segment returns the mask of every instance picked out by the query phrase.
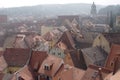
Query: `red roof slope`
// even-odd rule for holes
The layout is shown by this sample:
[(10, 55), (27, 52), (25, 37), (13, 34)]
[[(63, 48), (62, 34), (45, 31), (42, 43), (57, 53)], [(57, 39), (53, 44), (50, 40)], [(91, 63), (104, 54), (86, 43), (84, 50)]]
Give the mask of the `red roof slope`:
[(117, 55), (118, 54), (120, 54), (120, 45), (113, 44), (111, 48), (111, 51), (107, 59), (105, 67), (109, 68), (109, 69), (113, 70), (114, 66), (114, 62), (115, 58)]
[(9, 67), (10, 66), (17, 66), (21, 67), (25, 65), (28, 60), (30, 56), (31, 50), (30, 49), (16, 48), (7, 48), (4, 53), (5, 54), (3, 54), (6, 61)]
[(29, 64), (33, 70), (38, 71), (38, 70), (42, 63), (46, 58), (48, 56), (47, 52), (43, 51), (33, 51), (31, 57)]
[(44, 74), (51, 77), (55, 76), (55, 75), (62, 65), (63, 64), (63, 60), (60, 58), (50, 55), (49, 55), (43, 62), (40, 68), (39, 69), (38, 73)]

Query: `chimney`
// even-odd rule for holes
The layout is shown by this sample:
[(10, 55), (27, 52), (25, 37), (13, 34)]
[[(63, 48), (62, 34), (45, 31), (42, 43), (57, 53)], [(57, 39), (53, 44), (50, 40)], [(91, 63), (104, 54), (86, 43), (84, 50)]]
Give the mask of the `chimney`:
[(99, 76), (99, 80), (103, 80), (102, 74), (101, 70), (103, 69), (101, 68), (99, 68), (98, 71)]

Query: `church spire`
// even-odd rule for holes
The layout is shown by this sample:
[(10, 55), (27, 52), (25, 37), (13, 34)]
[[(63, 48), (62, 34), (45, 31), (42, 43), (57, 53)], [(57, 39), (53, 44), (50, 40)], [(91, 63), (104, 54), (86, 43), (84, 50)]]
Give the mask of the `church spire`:
[(91, 13), (90, 11), (91, 15), (91, 16), (95, 16), (97, 13), (96, 6), (94, 2), (93, 3), (91, 7)]

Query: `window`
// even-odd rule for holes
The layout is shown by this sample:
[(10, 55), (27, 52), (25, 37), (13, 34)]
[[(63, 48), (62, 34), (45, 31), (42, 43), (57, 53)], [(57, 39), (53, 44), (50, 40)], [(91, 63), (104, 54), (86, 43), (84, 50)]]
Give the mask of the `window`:
[(50, 70), (52, 68), (47, 64), (44, 65), (44, 70)]
[(110, 66), (114, 67), (112, 66), (114, 66), (114, 62), (112, 60), (110, 63)]
[(59, 56), (61, 56), (61, 53), (58, 53)]

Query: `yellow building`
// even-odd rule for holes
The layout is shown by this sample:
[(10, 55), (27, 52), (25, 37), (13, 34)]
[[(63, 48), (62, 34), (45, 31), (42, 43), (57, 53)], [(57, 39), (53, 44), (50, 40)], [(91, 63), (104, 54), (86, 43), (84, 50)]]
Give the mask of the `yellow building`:
[(111, 45), (114, 44), (120, 44), (120, 33), (101, 33), (103, 34), (99, 34), (95, 39), (93, 43), (93, 47), (99, 46), (100, 47), (106, 51), (108, 53), (110, 53)]

